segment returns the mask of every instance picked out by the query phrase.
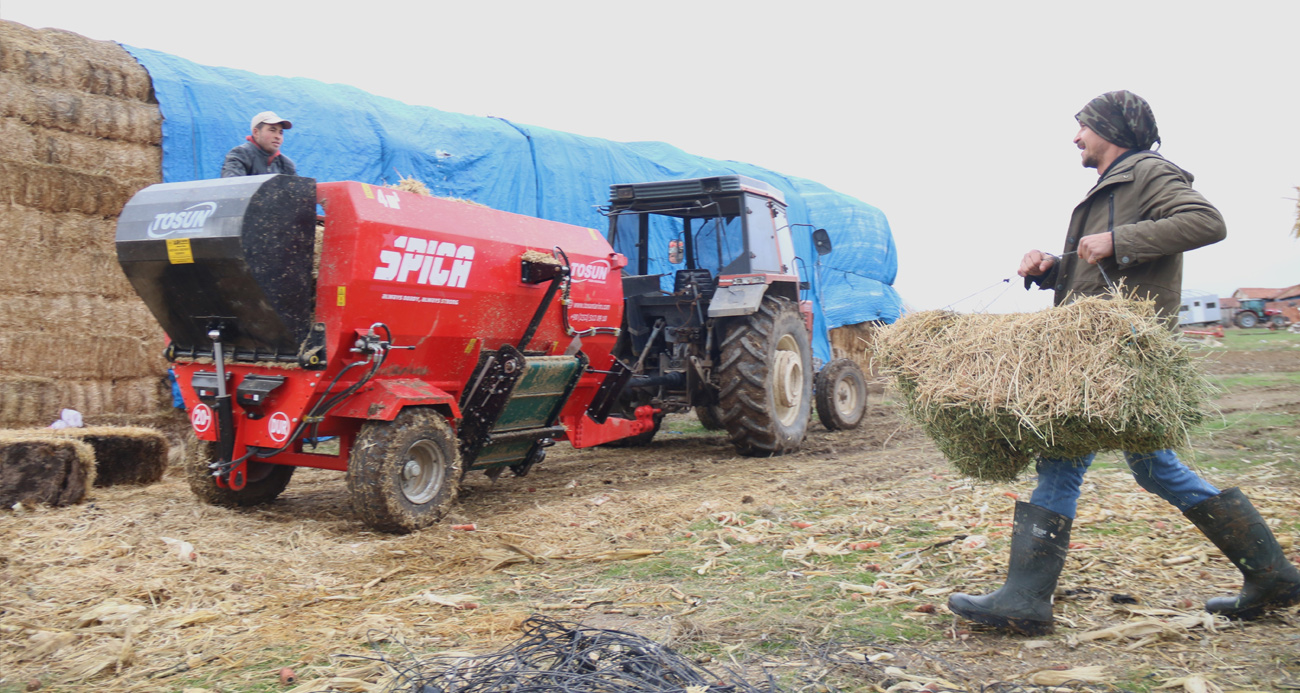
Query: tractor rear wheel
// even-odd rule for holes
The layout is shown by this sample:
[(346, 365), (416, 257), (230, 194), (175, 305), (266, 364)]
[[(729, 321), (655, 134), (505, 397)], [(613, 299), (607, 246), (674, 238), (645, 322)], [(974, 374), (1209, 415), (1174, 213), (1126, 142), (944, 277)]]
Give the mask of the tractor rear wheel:
[(701, 424), (705, 429), (710, 431), (723, 430), (724, 426), (721, 420), (721, 413), (719, 409), (716, 405), (698, 405), (694, 407), (694, 411)]
[(867, 404), (867, 388), (864, 374), (858, 364), (851, 359), (841, 358), (832, 361), (819, 371), (815, 379), (816, 408), (819, 419), (828, 430), (846, 430), (856, 428), (864, 416)]
[(798, 450), (806, 434), (811, 412), (812, 388), (811, 349), (810, 338), (796, 303), (786, 298), (766, 296), (754, 314), (729, 321), (721, 347), (720, 365), (715, 372), (720, 386), (718, 411), (731, 443), (742, 455), (762, 457), (784, 454)]
[(193, 453), (185, 458), (185, 474), (191, 490), (201, 502), (211, 505), (230, 508), (254, 506), (271, 502), (284, 491), (297, 467), (250, 460), (246, 463), (247, 479), (244, 488), (237, 491), (218, 486), (208, 465), (217, 458), (217, 443), (199, 440)]
[(1255, 327), (1259, 321), (1257, 316), (1254, 312), (1248, 311), (1243, 311), (1236, 314), (1234, 321), (1238, 327), (1246, 329)]
[(384, 532), (407, 533), (434, 524), (444, 516), (456, 499), (462, 464), (455, 434), (443, 416), (430, 408), (404, 408), (392, 422), (370, 421), (363, 425), (352, 447), (346, 476), (352, 507), (367, 526)]

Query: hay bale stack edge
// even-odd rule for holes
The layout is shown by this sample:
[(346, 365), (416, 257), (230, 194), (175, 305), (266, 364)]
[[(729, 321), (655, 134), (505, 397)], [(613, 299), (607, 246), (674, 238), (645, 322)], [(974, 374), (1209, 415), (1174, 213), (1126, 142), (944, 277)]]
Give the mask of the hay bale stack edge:
[(63, 506), (78, 503), (84, 500), (95, 476), (94, 452), (89, 444), (71, 438), (33, 437), (13, 436), (0, 439), (0, 506), (7, 509), (19, 504), (40, 504), (50, 506)]
[(122, 485), (144, 485), (154, 483), (162, 479), (166, 471), (169, 459), (169, 446), (165, 435), (155, 429), (139, 427), (92, 426), (81, 428), (45, 429), (24, 429), (0, 432), (0, 444), (10, 439), (23, 439), (78, 440), (93, 448), (94, 487), (104, 487)]
[(7, 280), (0, 292), (0, 426), (18, 427), (49, 424), (63, 408), (75, 408), (91, 419), (109, 415), (149, 419), (165, 409), (163, 334), (118, 267), (114, 242), (116, 219), (126, 201), (139, 189), (162, 180), (161, 117), (148, 72), (121, 46), (56, 29), (35, 29), (0, 19), (0, 138), (11, 145), (0, 152), (0, 186), (10, 193), (0, 203), (0, 253), (7, 259)]
[(959, 471), (971, 477), (995, 481), (1011, 480), (1040, 455), (1066, 459), (1105, 449), (1144, 452), (1185, 445), (1189, 428), (1203, 421), (1202, 409), (1213, 388), (1200, 373), (1191, 354), (1155, 315), (1153, 302), (1112, 296), (1085, 298), (1070, 304), (1030, 314), (961, 314), (930, 310), (907, 316), (877, 335), (875, 357), (881, 372), (892, 378), (910, 413)]

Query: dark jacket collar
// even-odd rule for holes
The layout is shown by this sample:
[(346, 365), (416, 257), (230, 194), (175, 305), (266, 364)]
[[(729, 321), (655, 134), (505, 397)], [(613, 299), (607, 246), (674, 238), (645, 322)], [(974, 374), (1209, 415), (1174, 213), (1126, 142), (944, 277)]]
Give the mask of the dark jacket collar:
[(1149, 150), (1144, 150), (1130, 149), (1124, 151), (1121, 155), (1114, 160), (1108, 168), (1105, 173), (1099, 176), (1099, 182), (1117, 171), (1120, 163), (1134, 155), (1142, 153), (1156, 153)]

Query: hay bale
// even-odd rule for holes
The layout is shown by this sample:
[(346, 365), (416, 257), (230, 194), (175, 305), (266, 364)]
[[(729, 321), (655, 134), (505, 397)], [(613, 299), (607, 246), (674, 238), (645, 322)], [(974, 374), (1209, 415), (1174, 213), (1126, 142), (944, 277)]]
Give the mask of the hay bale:
[(832, 350), (832, 359), (847, 358), (856, 362), (865, 374), (874, 375), (874, 369), (873, 357), (875, 336), (881, 325), (876, 322), (866, 322), (841, 326), (829, 330), (829, 339)]
[(55, 213), (20, 205), (0, 203), (0, 257), (5, 257), (5, 291), (45, 295), (60, 294), (87, 294), (113, 299), (138, 298), (117, 262), (114, 244), (115, 223), (113, 219), (73, 212)]
[(40, 288), (63, 288), (63, 287), (14, 286), (10, 288), (24, 288), (24, 293), (0, 291), (0, 334), (27, 331), (36, 328), (52, 335), (83, 334), (92, 328), (104, 336), (129, 337), (146, 341), (155, 354), (162, 349), (163, 332), (144, 304), (134, 297), (113, 298), (87, 293), (42, 293)]
[(0, 189), (5, 191), (8, 202), (50, 212), (77, 212), (104, 217), (116, 217), (130, 198), (139, 190), (151, 184), (150, 180), (138, 179), (120, 180), (111, 176), (91, 174), (62, 166), (17, 161), (0, 158)]
[(0, 20), (0, 72), (10, 72), (27, 81), (94, 94), (144, 102), (154, 102), (152, 83), (147, 71), (125, 50), (115, 42), (93, 40), (72, 32), (58, 29), (34, 29), (12, 21)]
[(94, 427), (56, 429), (25, 429), (10, 431), (0, 431), (0, 446), (7, 439), (22, 439), (43, 438), (76, 440), (87, 444), (93, 449), (95, 470), (93, 486), (98, 487), (121, 485), (147, 485), (161, 480), (167, 468), (169, 449), (166, 437), (160, 431), (141, 427), (94, 426)]
[(94, 452), (89, 444), (76, 440), (47, 437), (16, 437), (0, 437), (0, 507), (10, 508), (19, 503), (62, 506), (82, 502), (94, 479)]
[(1035, 313), (962, 315), (943, 311), (928, 311), (907, 316), (878, 334), (876, 358), (882, 372), (892, 377), (911, 414), (960, 472), (975, 478), (1000, 481), (1011, 480), (1040, 455), (1065, 459), (1107, 449), (1146, 452), (1185, 445), (1188, 429), (1202, 421), (1202, 407), (1212, 388), (1197, 369), (1190, 351), (1176, 340), (1164, 321), (1155, 317), (1154, 302), (1120, 298), (1093, 297)]
[(59, 418), (59, 412), (64, 408), (76, 409), (88, 418), (112, 414), (128, 416), (147, 416), (166, 410), (170, 397), (165, 379), (158, 376), (109, 380), (80, 380), (19, 375), (0, 374), (0, 426), (45, 426)]
[(30, 83), (12, 74), (0, 72), (0, 116), (14, 117), (31, 125), (99, 138), (151, 145), (160, 145), (162, 116), (158, 106), (141, 102), (124, 100)]
[(116, 219), (76, 212), (55, 212), (2, 200), (0, 204), (0, 243), (7, 245), (6, 252), (22, 249), (31, 245), (40, 245), (37, 250), (70, 251), (100, 255), (116, 259), (115, 237)]
[(16, 161), (57, 165), (93, 174), (110, 176), (120, 179), (145, 179), (161, 182), (161, 168), (162, 150), (160, 146), (108, 140), (43, 128), (29, 124), (16, 117), (2, 117), (0, 121), (0, 140), (6, 143), (6, 157)]
[(0, 371), (36, 376), (78, 378), (104, 380), (164, 374), (168, 366), (161, 354), (164, 346), (162, 339), (146, 339), (130, 336), (98, 333), (92, 321), (76, 332), (31, 331), (36, 325), (28, 325), (27, 331), (0, 332)]

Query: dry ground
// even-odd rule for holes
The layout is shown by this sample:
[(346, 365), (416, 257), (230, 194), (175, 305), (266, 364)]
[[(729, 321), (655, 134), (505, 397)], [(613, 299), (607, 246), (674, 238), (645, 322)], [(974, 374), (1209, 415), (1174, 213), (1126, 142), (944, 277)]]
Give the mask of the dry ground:
[[(1179, 513), (1139, 489), (1114, 460), (1089, 473), (1058, 603), (1056, 634), (1031, 640), (981, 631), (955, 620), (944, 606), (949, 591), (990, 589), (1001, 583), (1014, 496), (1030, 492), (1031, 479), (1005, 485), (975, 484), (956, 475), (932, 446), (875, 393), (868, 420), (858, 431), (829, 433), (817, 425), (801, 453), (774, 459), (738, 458), (719, 436), (701, 433), (691, 417), (672, 417), (652, 446), (635, 450), (559, 448), (527, 478), (468, 477), (452, 519), (408, 537), (369, 533), (353, 518), (341, 474), (302, 469), (280, 501), (263, 508), (235, 512), (197, 504), (177, 472), (151, 487), (99, 489), (83, 506), (0, 514), (0, 692), (40, 684), (42, 690), (290, 690), (277, 679), (281, 666), (293, 666), (303, 681), (342, 675), (374, 683), (382, 673), (330, 655), (365, 652), (368, 638), (403, 643), (419, 654), (449, 649), (490, 651), (516, 638), (520, 621), (533, 612), (641, 633), (713, 662), (774, 670), (794, 689), (822, 676), (846, 690), (917, 689), (928, 676), (970, 690), (994, 681), (1021, 682), (1045, 667), (1103, 666), (1108, 677), (1126, 690), (1146, 690), (1179, 677), (1202, 675), (1227, 691), (1300, 688), (1300, 616), (1295, 608), (1248, 626), (1195, 618), (1204, 597), (1236, 590), (1240, 577)], [(1219, 487), (1241, 485), (1294, 549), (1300, 488), (1295, 444), (1258, 445), (1250, 436), (1296, 442), (1300, 430), (1262, 426), (1208, 439), (1202, 470)], [(1300, 410), (1300, 387), (1239, 388), (1218, 401), (1224, 415)], [(1300, 349), (1225, 353), (1206, 365), (1211, 373), (1300, 372)], [(856, 664), (847, 653), (890, 653), (888, 664)], [(1249, 464), (1218, 464), (1223, 457), (1252, 458)]]

